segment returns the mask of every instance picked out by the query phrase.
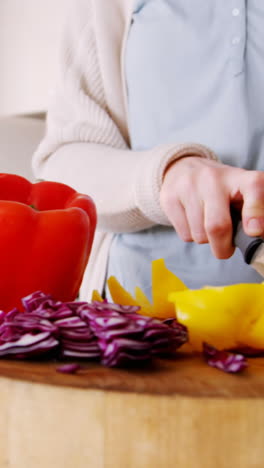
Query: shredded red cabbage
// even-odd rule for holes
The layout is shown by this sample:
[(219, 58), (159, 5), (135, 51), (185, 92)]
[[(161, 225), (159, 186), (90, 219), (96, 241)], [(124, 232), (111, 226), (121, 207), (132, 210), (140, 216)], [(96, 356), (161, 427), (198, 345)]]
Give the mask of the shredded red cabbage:
[(70, 374), (75, 374), (79, 369), (80, 371), (81, 367), (79, 364), (71, 363), (73, 364), (65, 364), (56, 368), (56, 371), (61, 373)]
[(101, 360), (103, 364), (110, 367), (115, 366), (122, 366), (130, 362), (141, 361), (148, 361), (154, 356), (162, 357), (162, 356), (174, 353), (177, 348), (187, 341), (188, 337), (187, 333), (187, 329), (173, 320), (167, 324), (158, 320), (148, 317), (142, 316), (137, 313), (140, 308), (133, 306), (122, 306), (115, 304), (110, 304), (105, 301), (82, 305), (78, 310), (80, 317), (89, 323), (92, 330), (97, 337), (102, 356)]
[[(23, 314), (15, 309), (6, 314), (0, 313), (0, 357), (9, 356), (17, 358), (37, 357), (38, 355), (51, 354), (56, 358), (70, 358), (94, 360), (100, 360), (105, 366), (124, 366), (130, 363), (148, 361), (154, 356), (160, 357), (171, 354), (188, 339), (187, 329), (173, 319), (162, 322), (152, 318), (139, 315), (140, 308), (135, 306), (124, 306), (107, 302), (72, 302), (64, 303), (54, 300), (51, 296), (38, 291), (22, 299), (24, 310)], [(75, 372), (75, 365), (70, 364), (64, 368), (63, 372)]]
[(42, 355), (52, 350), (57, 347), (59, 343), (57, 339), (52, 336), (49, 332), (41, 332), (37, 334), (29, 333), (28, 332), (23, 334), (19, 338), (15, 340), (2, 342), (0, 346), (0, 357), (13, 356), (17, 358), (23, 358)]
[(203, 353), (206, 360), (209, 365), (225, 372), (230, 373), (237, 373), (242, 371), (248, 366), (247, 361), (245, 357), (241, 354), (236, 354), (228, 352), (224, 350), (218, 350), (212, 346), (207, 343), (203, 343)]

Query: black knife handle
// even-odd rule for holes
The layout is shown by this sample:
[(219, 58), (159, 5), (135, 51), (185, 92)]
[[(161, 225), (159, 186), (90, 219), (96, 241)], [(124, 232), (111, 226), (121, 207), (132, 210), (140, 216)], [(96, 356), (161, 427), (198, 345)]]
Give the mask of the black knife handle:
[(263, 237), (255, 237), (249, 236), (244, 232), (241, 219), (241, 216), (239, 212), (233, 208), (231, 208), (231, 215), (233, 223), (233, 230), (234, 236), (233, 240), (235, 245), (239, 248), (242, 253), (244, 260), (247, 264), (250, 264), (253, 257), (257, 249), (264, 241)]
[(242, 253), (244, 260), (247, 264), (250, 264), (253, 257), (257, 249), (264, 241), (261, 237), (256, 237), (248, 236), (244, 231), (242, 226), (242, 222), (240, 221), (237, 226), (237, 228), (236, 233), (234, 237), (234, 241), (235, 245), (239, 248)]

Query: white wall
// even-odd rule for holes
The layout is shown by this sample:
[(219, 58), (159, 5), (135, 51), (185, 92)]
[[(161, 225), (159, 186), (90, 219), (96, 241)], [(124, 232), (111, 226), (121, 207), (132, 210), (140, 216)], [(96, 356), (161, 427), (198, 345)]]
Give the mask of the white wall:
[(45, 111), (49, 91), (53, 83), (56, 71), (58, 49), (64, 17), (65, 8), (67, 8), (67, 0), (0, 0), (0, 115), (9, 115), (19, 113)]

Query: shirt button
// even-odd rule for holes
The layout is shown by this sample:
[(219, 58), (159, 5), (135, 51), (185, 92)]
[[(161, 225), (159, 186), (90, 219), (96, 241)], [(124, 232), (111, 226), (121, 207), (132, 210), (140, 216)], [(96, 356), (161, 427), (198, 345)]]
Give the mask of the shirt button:
[(232, 45), (238, 45), (240, 43), (241, 39), (240, 37), (236, 36), (237, 37), (233, 37), (231, 43), (232, 41)]
[(239, 16), (240, 12), (241, 11), (237, 8), (234, 8), (232, 11), (232, 15), (235, 17)]

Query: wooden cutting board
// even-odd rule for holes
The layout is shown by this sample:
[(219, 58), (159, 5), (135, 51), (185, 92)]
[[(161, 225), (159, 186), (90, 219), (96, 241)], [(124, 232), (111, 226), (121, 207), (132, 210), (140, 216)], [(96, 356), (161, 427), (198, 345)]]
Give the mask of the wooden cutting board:
[(87, 364), (75, 375), (66, 375), (57, 372), (58, 362), (27, 362), (0, 360), (0, 467), (17, 468), (158, 468), (264, 468), (264, 358), (251, 359), (247, 370), (240, 375), (229, 375), (207, 366), (200, 355), (179, 354), (176, 360), (156, 360), (153, 365), (131, 370), (111, 369), (95, 364)]

